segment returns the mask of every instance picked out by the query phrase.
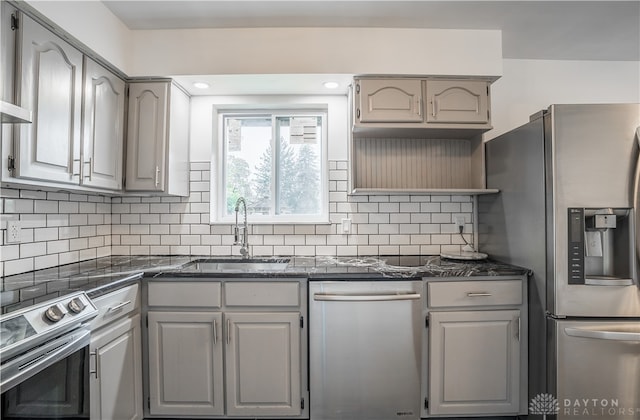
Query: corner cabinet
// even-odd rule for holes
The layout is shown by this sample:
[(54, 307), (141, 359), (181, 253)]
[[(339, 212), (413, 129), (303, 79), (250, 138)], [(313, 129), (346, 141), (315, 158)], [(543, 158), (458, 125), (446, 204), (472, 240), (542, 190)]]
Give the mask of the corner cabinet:
[(452, 279), (445, 281), (430, 279), (426, 282), (428, 301), (425, 315), (426, 325), (423, 341), (423, 353), (424, 367), (422, 384), (424, 403), (422, 417), (481, 415), (515, 415), (527, 413), (527, 339), (526, 278), (499, 279), (495, 277), (460, 281)]
[(306, 358), (306, 282), (296, 279), (271, 279), (166, 279), (156, 280), (148, 284), (148, 327), (149, 417), (184, 416), (219, 416), (253, 418), (305, 418), (309, 414), (304, 402), (308, 402)]
[(189, 116), (190, 98), (177, 84), (167, 80), (155, 81), (133, 82), (129, 84), (129, 109), (127, 133), (127, 155), (125, 189), (129, 192), (163, 193), (168, 195), (189, 196)]

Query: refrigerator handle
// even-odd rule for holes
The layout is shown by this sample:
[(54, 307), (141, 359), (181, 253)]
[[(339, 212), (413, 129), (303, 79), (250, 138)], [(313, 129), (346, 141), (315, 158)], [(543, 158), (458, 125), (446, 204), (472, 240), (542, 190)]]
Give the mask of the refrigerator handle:
[(636, 257), (636, 286), (640, 287), (640, 233), (639, 229), (640, 223), (640, 125), (636, 130), (636, 134), (635, 138), (638, 144), (639, 151), (636, 166), (636, 170), (634, 184), (632, 193), (633, 203), (635, 214), (635, 231), (636, 235), (635, 239)]
[(564, 329), (567, 335), (576, 337), (597, 339), (617, 341), (640, 342), (640, 332), (629, 332), (615, 331), (597, 330), (582, 328), (570, 328), (568, 327)]

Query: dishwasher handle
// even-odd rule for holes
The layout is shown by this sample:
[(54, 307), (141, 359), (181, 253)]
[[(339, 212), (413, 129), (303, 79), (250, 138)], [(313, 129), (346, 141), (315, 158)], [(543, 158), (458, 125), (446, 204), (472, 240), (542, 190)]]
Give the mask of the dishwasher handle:
[(339, 301), (356, 302), (379, 301), (390, 301), (413, 300), (419, 300), (421, 297), (420, 293), (409, 292), (405, 293), (391, 293), (369, 294), (344, 294), (322, 293), (314, 293), (314, 301)]

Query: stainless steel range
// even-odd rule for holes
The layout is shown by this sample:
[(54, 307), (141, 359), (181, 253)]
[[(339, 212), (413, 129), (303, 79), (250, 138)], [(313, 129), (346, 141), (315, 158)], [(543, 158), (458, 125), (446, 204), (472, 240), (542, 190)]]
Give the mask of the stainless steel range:
[(89, 349), (90, 333), (88, 322), (99, 313), (85, 292), (78, 292), (4, 315), (0, 319), (0, 369), (1, 419), (34, 418), (73, 418), (78, 419), (89, 418)]

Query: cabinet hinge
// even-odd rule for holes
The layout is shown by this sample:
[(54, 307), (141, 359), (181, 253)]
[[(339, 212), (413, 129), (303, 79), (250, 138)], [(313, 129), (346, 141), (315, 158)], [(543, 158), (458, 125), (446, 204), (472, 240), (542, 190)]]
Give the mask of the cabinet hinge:
[(424, 408), (426, 409), (430, 408), (429, 407), (428, 399), (426, 397), (424, 400)]
[(145, 318), (146, 327), (148, 328), (149, 326), (148, 314)]
[(13, 13), (11, 16), (11, 29), (14, 31), (18, 29), (19, 27), (19, 20), (16, 13)]
[(359, 95), (360, 91), (360, 86), (358, 82), (355, 86), (356, 93), (358, 93)]
[(301, 410), (304, 410), (305, 403), (304, 402), (304, 398), (301, 398), (301, 404), (300, 404), (301, 406)]
[(428, 314), (425, 318), (425, 328), (429, 328), (429, 317)]
[(8, 171), (14, 171), (15, 169), (15, 158), (11, 155), (9, 155), (8, 158)]
[(304, 328), (304, 317), (302, 316), (300, 316), (300, 327), (301, 329)]
[(360, 109), (357, 109), (356, 112), (356, 117), (359, 118), (360, 118)]

